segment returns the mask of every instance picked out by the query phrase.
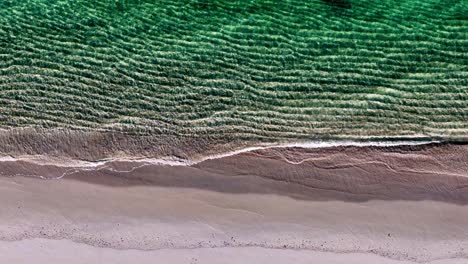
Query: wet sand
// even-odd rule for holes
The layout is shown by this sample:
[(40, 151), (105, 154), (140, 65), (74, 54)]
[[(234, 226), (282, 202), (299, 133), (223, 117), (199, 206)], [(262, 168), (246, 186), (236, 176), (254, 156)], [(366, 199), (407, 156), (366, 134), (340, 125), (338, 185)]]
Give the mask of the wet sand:
[(2, 208), (0, 222), (0, 250), (7, 253), (5, 259), (27, 262), (24, 258), (46, 257), (51, 246), (64, 248), (57, 257), (67, 258), (70, 254), (65, 252), (85, 251), (88, 258), (76, 259), (74, 263), (90, 263), (98, 257), (109, 261), (118, 255), (122, 264), (133, 256), (142, 262), (156, 259), (180, 263), (217, 263), (213, 257), (226, 258), (233, 263), (249, 263), (254, 255), (259, 257), (259, 263), (287, 263), (285, 259), (296, 258), (308, 263), (315, 261), (327, 263), (418, 263), (463, 263), (468, 257), (468, 148), (463, 145), (435, 145), (400, 147), (341, 147), (321, 149), (288, 148), (259, 150), (201, 162), (190, 166), (171, 166), (139, 161), (116, 161), (98, 164), (94, 167), (69, 167), (43, 163), (31, 160), (4, 160), (0, 162), (0, 204)]

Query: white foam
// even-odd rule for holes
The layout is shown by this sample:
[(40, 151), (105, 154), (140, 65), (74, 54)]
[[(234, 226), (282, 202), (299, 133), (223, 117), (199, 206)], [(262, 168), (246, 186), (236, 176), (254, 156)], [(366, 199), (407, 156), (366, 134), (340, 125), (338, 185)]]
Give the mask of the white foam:
[(10, 156), (2, 156), (4, 157), (0, 157), (0, 162), (14, 161), (18, 160)]
[(210, 155), (203, 158), (199, 160), (194, 162), (195, 164), (203, 161), (222, 158), (231, 156), (247, 152), (258, 150), (277, 148), (288, 148), (292, 147), (303, 148), (325, 148), (345, 146), (356, 146), (361, 147), (374, 146), (383, 147), (400, 146), (423, 145), (434, 143), (440, 143), (440, 141), (431, 140), (423, 141), (365, 141), (367, 142), (359, 141), (353, 141), (350, 140), (346, 141), (318, 141), (300, 142), (294, 143), (272, 144), (267, 144), (260, 146), (253, 147), (249, 147), (233, 151), (215, 155)]
[(32, 163), (40, 165), (50, 165), (62, 167), (85, 168), (97, 168), (113, 162), (135, 162), (147, 164), (152, 164), (172, 166), (191, 166), (204, 161), (218, 159), (258, 150), (277, 148), (288, 148), (292, 147), (303, 148), (325, 148), (345, 146), (355, 146), (359, 147), (376, 146), (380, 147), (401, 146), (422, 145), (434, 143), (440, 143), (440, 141), (430, 140), (389, 141), (357, 141), (347, 140), (345, 141), (314, 141), (276, 144), (272, 143), (267, 143), (218, 154), (210, 155), (194, 160), (187, 160), (173, 157), (153, 158), (140, 157), (126, 158), (113, 158), (97, 161), (89, 161), (66, 159), (60, 159), (52, 157), (38, 155), (30, 156), (21, 156), (17, 157), (7, 156), (0, 157), (0, 162), (26, 161)]

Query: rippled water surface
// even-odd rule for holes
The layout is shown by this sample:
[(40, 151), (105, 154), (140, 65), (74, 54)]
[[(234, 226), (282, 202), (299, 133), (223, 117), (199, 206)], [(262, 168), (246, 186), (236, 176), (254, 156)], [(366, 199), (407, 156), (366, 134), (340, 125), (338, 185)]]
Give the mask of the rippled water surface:
[(212, 0), (155, 1), (145, 0), (2, 0), (0, 4), (0, 127), (20, 127), (73, 128), (168, 135), (207, 137), (218, 140), (229, 134), (237, 138), (288, 139), (349, 135), (356, 136), (430, 135), (464, 136), (468, 131), (468, 61), (466, 49), (468, 40), (467, 3), (461, 0), (405, 0), (401, 1), (341, 0), (238, 1)]

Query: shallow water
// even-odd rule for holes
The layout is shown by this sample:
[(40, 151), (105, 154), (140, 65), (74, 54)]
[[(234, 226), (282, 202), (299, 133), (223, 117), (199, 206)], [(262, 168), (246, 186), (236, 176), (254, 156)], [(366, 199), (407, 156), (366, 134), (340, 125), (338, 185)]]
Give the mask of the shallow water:
[(50, 128), (77, 128), (91, 130), (208, 138), (212, 141), (230, 141), (228, 134), (240, 140), (269, 141), (318, 138), (333, 136), (393, 136), (397, 135), (462, 136), (467, 134), (468, 118), (466, 42), (467, 38), (466, 4), (461, 0), (436, 0), (372, 1), (368, 0), (258, 1), (195, 0), (173, 1), (126, 0), (100, 1), (77, 0), (4, 0), (0, 5), (0, 128), (35, 126)]

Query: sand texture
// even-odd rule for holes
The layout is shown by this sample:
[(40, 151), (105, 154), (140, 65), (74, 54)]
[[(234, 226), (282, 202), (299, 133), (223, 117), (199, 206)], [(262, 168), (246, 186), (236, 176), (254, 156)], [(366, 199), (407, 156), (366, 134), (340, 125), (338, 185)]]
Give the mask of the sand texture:
[[(217, 159), (208, 160), (189, 166), (171, 166), (139, 161), (116, 161), (88, 166), (69, 167), (41, 163), (36, 160), (4, 160), (0, 162), (2, 174), (0, 195), (2, 208), (0, 222), (0, 250), (21, 252), (27, 244), (33, 253), (22, 256), (15, 254), (5, 255), (10, 259), (24, 262), (28, 255), (48, 258), (46, 249), (62, 240), (62, 257), (69, 257), (68, 252), (85, 251), (89, 260), (76, 258), (75, 263), (89, 263), (97, 255), (110, 261), (120, 255), (133, 256), (144, 263), (155, 259), (172, 261), (176, 263), (217, 263), (216, 258), (228, 257), (232, 263), (250, 263), (252, 255), (259, 256), (259, 263), (354, 263), (461, 263), (468, 259), (468, 148), (464, 145), (433, 145), (394, 147), (340, 147), (319, 149), (281, 148), (258, 150)], [(286, 262), (285, 258), (295, 259), (299, 261)]]

